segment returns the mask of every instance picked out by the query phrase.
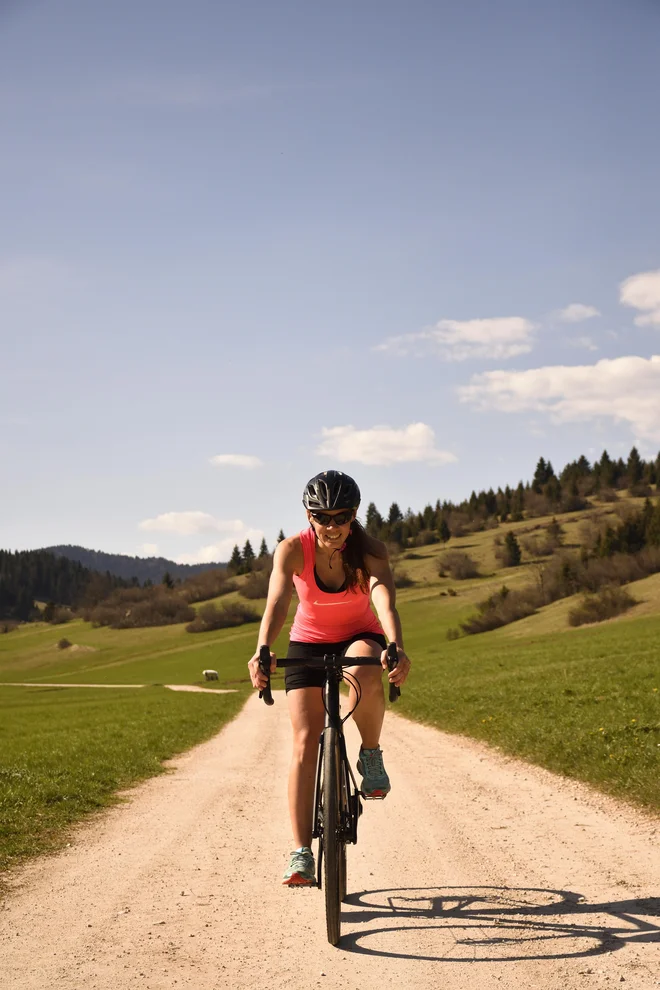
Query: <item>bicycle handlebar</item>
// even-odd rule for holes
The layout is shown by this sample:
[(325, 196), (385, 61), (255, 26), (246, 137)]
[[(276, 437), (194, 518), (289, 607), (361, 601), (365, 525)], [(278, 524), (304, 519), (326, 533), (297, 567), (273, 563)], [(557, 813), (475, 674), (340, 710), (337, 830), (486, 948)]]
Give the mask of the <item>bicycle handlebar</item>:
[[(279, 669), (294, 666), (305, 666), (318, 668), (327, 666), (330, 659), (335, 666), (344, 668), (358, 665), (363, 666), (381, 666), (381, 660), (377, 657), (341, 657), (331, 654), (302, 660), (285, 658), (276, 660), (276, 665)], [(260, 646), (259, 651), (259, 664), (261, 671), (268, 679), (267, 685), (259, 691), (259, 697), (269, 706), (274, 704), (270, 683), (270, 650), (268, 646)], [(398, 662), (397, 648), (395, 643), (390, 643), (387, 649), (387, 662), (389, 671), (393, 670)], [(400, 688), (390, 682), (389, 689), (389, 700), (393, 704), (401, 694)]]
[(264, 700), (267, 706), (271, 706), (275, 703), (272, 695), (270, 683), (270, 669), (271, 663), (270, 654), (270, 650), (268, 646), (261, 646), (259, 650), (259, 665), (262, 673), (267, 676), (268, 682), (266, 686), (259, 691), (259, 698)]

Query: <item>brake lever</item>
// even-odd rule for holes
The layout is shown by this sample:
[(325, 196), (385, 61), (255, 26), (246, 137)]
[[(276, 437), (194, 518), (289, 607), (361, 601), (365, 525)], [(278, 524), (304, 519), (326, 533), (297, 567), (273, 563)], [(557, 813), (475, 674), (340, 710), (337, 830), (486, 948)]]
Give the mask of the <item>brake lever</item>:
[[(398, 660), (398, 653), (396, 643), (392, 642), (387, 646), (387, 660), (388, 670), (391, 671), (397, 666)], [(390, 682), (389, 689), (389, 700), (392, 704), (400, 697), (401, 693), (400, 688), (396, 685)]]
[(270, 669), (271, 663), (270, 650), (268, 646), (261, 646), (259, 650), (259, 666), (262, 673), (267, 677), (268, 681), (267, 685), (259, 691), (259, 698), (264, 700), (266, 705), (271, 706), (275, 703), (272, 695), (270, 683)]

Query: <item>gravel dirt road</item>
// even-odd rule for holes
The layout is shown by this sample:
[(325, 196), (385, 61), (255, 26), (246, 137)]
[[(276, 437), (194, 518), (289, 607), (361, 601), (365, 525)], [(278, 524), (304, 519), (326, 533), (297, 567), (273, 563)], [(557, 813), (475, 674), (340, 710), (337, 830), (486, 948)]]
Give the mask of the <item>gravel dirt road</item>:
[[(212, 990), (216, 988), (385, 990), (413, 986), (446, 990), (614, 988), (645, 990), (660, 986), (660, 823), (579, 785), (495, 753), (479, 743), (453, 737), (388, 714), (382, 746), (394, 788), (386, 801), (366, 804), (358, 847), (349, 847), (349, 903), (344, 907), (342, 945), (332, 949), (325, 939), (323, 896), (317, 889), (294, 890), (279, 884), (291, 844), (286, 803), (289, 730), (284, 694), (277, 691), (275, 708), (268, 709), (253, 696), (238, 718), (213, 739), (172, 762), (173, 771), (131, 790), (127, 802), (80, 828), (66, 851), (34, 862), (15, 876), (0, 913), (0, 985), (15, 990)], [(349, 725), (351, 749), (357, 750), (356, 730)]]

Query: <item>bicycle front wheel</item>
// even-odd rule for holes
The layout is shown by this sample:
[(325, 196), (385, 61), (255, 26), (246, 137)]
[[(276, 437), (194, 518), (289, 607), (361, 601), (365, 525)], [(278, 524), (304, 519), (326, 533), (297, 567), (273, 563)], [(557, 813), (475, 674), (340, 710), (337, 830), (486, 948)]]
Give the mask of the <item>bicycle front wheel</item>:
[(339, 943), (341, 926), (340, 911), (341, 901), (345, 895), (346, 871), (345, 846), (343, 836), (340, 801), (341, 787), (341, 765), (339, 739), (336, 728), (331, 726), (324, 729), (323, 756), (323, 812), (322, 816), (323, 832), (324, 879), (327, 935), (329, 943), (335, 946)]

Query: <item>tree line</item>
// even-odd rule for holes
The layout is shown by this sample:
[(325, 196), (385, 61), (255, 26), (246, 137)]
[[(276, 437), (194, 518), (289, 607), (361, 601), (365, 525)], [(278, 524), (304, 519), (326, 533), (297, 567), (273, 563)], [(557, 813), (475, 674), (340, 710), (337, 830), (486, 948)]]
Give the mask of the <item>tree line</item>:
[[(228, 572), (233, 575), (247, 574), (255, 570), (262, 570), (270, 564), (271, 556), (265, 538), (263, 538), (257, 555), (249, 539), (246, 540), (242, 550), (238, 545), (234, 545), (230, 559), (227, 565)], [(276, 545), (286, 538), (284, 533), (281, 529), (276, 540)]]
[(114, 589), (137, 584), (137, 579), (127, 581), (107, 573), (103, 574), (91, 571), (79, 563), (42, 550), (12, 552), (0, 549), (0, 619), (12, 619), (26, 621), (42, 616), (35, 606), (35, 600), (69, 606), (98, 601), (107, 596)]
[(467, 533), (495, 527), (501, 522), (511, 521), (516, 522), (531, 517), (577, 511), (587, 508), (589, 496), (597, 496), (604, 500), (615, 500), (617, 491), (627, 489), (631, 495), (648, 496), (660, 485), (660, 453), (651, 461), (644, 461), (634, 446), (627, 458), (612, 459), (606, 451), (592, 464), (584, 455), (569, 463), (557, 474), (549, 460), (539, 458), (532, 480), (512, 487), (473, 491), (469, 497), (458, 503), (438, 500), (416, 513), (410, 509), (404, 514), (396, 501), (392, 503), (387, 514), (383, 516), (372, 501), (367, 507), (365, 526), (370, 535), (399, 547), (416, 546), (448, 541), (452, 537), (459, 537)]

